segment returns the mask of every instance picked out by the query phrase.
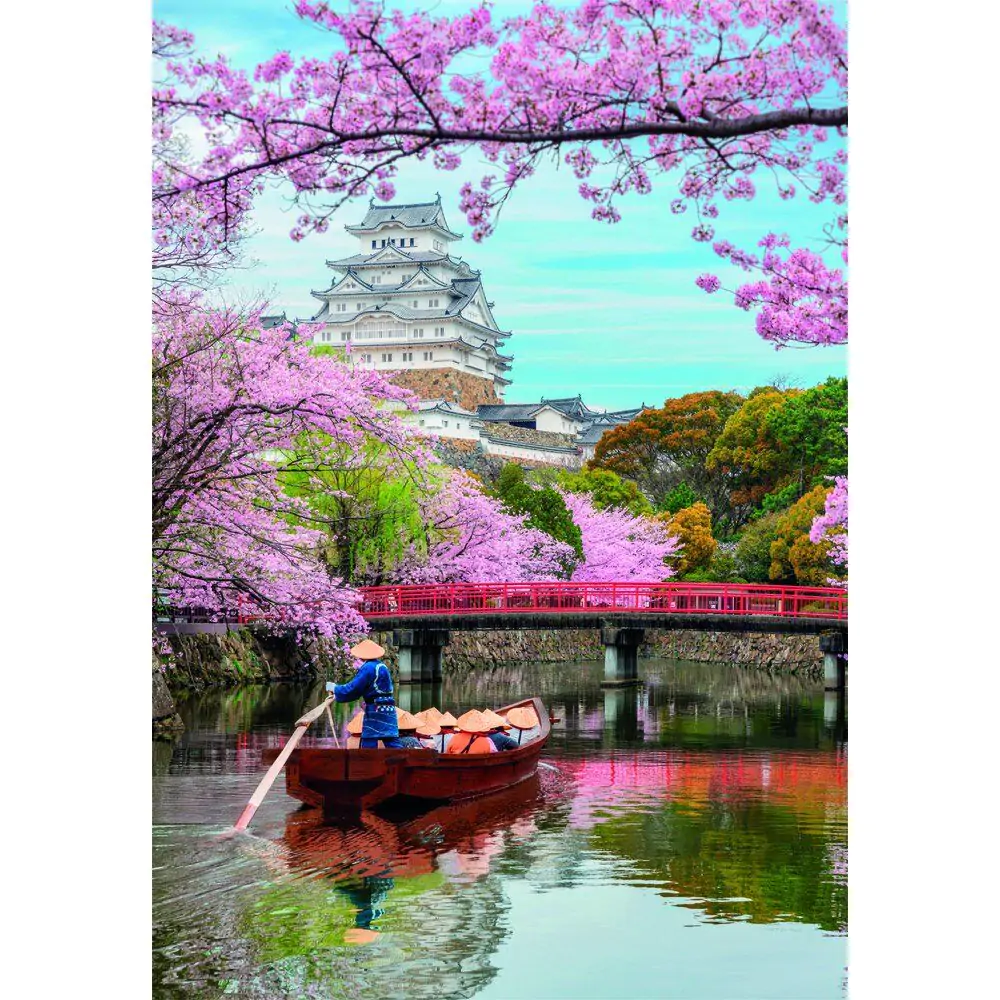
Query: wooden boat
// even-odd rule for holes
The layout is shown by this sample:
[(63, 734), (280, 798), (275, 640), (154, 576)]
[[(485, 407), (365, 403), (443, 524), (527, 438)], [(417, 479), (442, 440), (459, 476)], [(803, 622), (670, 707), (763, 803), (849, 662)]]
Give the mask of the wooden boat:
[[(499, 712), (503, 714), (516, 707), (533, 707), (541, 724), (539, 734), (516, 749), (477, 755), (444, 754), (422, 749), (341, 749), (298, 746), (288, 758), (285, 769), (287, 794), (332, 815), (357, 812), (391, 801), (408, 802), (424, 801), (429, 808), (435, 804), (471, 799), (506, 789), (533, 776), (550, 733), (549, 714), (539, 698), (529, 698), (503, 707)], [(271, 763), (281, 751), (274, 749), (264, 752), (264, 763)]]

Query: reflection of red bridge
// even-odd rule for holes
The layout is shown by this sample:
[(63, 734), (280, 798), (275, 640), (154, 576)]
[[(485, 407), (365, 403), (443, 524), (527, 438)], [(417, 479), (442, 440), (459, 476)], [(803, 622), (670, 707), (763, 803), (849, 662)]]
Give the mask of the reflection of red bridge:
[(573, 776), (576, 787), (572, 815), (573, 825), (590, 826), (608, 816), (651, 800), (682, 802), (694, 808), (706, 808), (713, 802), (755, 799), (764, 796), (802, 813), (842, 810), (847, 806), (847, 754), (780, 750), (707, 754), (689, 752), (665, 754), (649, 750), (638, 753), (615, 753), (605, 758), (559, 762), (560, 769)]

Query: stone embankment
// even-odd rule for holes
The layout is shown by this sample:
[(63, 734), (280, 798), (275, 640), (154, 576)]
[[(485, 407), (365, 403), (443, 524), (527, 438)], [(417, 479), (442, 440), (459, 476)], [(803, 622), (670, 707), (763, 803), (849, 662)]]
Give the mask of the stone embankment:
[(333, 658), (319, 643), (310, 643), (304, 646), (297, 645), (290, 637), (269, 635), (249, 629), (240, 629), (221, 634), (197, 634), (164, 636), (162, 642), (162, 652), (153, 654), (162, 667), (168, 688), (173, 692), (194, 691), (240, 684), (312, 679), (318, 675), (329, 676), (339, 675), (348, 664)]
[(773, 673), (800, 673), (818, 677), (822, 676), (823, 659), (817, 635), (785, 635), (766, 633), (711, 632), (688, 630), (647, 630), (646, 641), (639, 655), (673, 658), (698, 662), (730, 663)]
[[(250, 683), (312, 679), (318, 676), (343, 680), (349, 675), (346, 659), (332, 655), (316, 642), (300, 648), (287, 637), (265, 635), (245, 629), (224, 634), (179, 635), (162, 638), (161, 651), (153, 653), (153, 730), (170, 733), (180, 724), (172, 694)], [(816, 636), (659, 630), (648, 630), (639, 656), (732, 664), (774, 674), (796, 674), (809, 678), (822, 677), (822, 656)], [(601, 659), (604, 654), (597, 628), (562, 630), (529, 630), (453, 632), (444, 653), (444, 672), (465, 677), (478, 671), (493, 672), (515, 665), (536, 662), (554, 663)], [(390, 633), (375, 632), (372, 637), (387, 649), (385, 661), (394, 670), (397, 660)]]
[[(813, 677), (822, 676), (822, 656), (816, 636), (648, 629), (640, 653), (641, 658), (673, 658), (697, 662), (729, 663), (774, 673), (797, 673)], [(478, 669), (493, 670), (499, 667), (528, 662), (566, 662), (601, 659), (604, 653), (598, 629), (530, 630), (452, 632), (450, 644), (444, 650), (444, 671), (466, 675)], [(387, 649), (386, 663), (394, 667), (396, 660), (389, 632), (375, 632), (373, 638)]]

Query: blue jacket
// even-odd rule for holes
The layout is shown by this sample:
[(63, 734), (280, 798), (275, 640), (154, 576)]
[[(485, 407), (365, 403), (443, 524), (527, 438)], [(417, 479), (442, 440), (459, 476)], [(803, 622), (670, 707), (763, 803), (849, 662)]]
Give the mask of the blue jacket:
[(381, 739), (399, 736), (391, 676), (383, 661), (367, 660), (359, 667), (353, 679), (346, 684), (334, 686), (334, 697), (337, 702), (351, 702), (363, 696), (365, 704), (362, 739)]

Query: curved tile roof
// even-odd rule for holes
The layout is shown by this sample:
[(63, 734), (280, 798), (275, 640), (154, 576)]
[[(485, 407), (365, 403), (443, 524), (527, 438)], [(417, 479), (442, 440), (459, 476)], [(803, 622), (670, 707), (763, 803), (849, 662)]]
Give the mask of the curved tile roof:
[(454, 239), (462, 239), (461, 235), (453, 232), (447, 225), (439, 197), (436, 202), (380, 205), (376, 206), (372, 200), (365, 218), (360, 224), (344, 226), (348, 231), (356, 233), (373, 230), (385, 225), (400, 225), (406, 228), (424, 228), (435, 225)]

